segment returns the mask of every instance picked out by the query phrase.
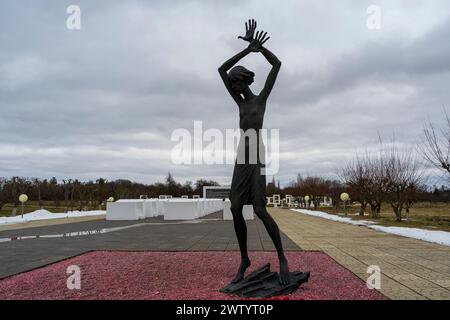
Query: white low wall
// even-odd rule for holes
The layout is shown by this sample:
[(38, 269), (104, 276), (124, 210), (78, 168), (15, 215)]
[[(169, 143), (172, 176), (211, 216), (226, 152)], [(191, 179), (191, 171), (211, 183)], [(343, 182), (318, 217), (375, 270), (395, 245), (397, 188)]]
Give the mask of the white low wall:
[(223, 210), (224, 206), (222, 199), (192, 199), (175, 198), (171, 199), (130, 199), (118, 200), (117, 202), (107, 203), (107, 207), (106, 220), (136, 220), (159, 216), (163, 216), (165, 220), (190, 220), (197, 219), (215, 212)]
[[(231, 220), (233, 219), (231, 209), (231, 202), (228, 200), (226, 200), (224, 204), (223, 215), (223, 220)], [(254, 218), (254, 213), (253, 206), (251, 205), (245, 205), (243, 208), (243, 216), (245, 220), (253, 220)]]
[(134, 200), (136, 201), (113, 202), (108, 202), (107, 207), (106, 220), (135, 220), (144, 219), (145, 217), (143, 202), (142, 200)]

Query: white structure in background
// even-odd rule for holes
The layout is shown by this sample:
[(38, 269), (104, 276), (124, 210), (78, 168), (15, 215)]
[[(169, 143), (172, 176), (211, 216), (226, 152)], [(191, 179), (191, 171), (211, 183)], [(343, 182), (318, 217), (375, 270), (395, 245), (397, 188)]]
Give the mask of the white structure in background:
[(190, 220), (197, 219), (209, 214), (224, 210), (224, 204), (223, 199), (193, 199), (171, 198), (163, 199), (125, 199), (107, 203), (106, 220), (137, 220), (159, 216), (163, 216), (165, 220)]
[[(224, 203), (223, 216), (223, 220), (231, 220), (233, 219), (231, 209), (231, 202), (227, 199)], [(254, 219), (254, 215), (253, 206), (251, 205), (245, 205), (243, 208), (243, 216), (245, 220), (252, 220)]]
[(275, 207), (279, 207), (277, 206), (281, 205), (281, 200), (280, 195), (273, 195), (273, 202)]
[(213, 199), (228, 199), (230, 195), (231, 187), (232, 186), (204, 186), (203, 189), (203, 198), (206, 199), (208, 198)]
[(321, 200), (319, 204), (321, 206), (332, 206), (332, 199), (329, 197), (324, 196)]
[(164, 207), (165, 211), (164, 216), (164, 220), (192, 220), (197, 219), (209, 214), (217, 212), (223, 210), (223, 201), (220, 199), (170, 199), (164, 203)]
[(116, 202), (107, 202), (107, 209), (106, 220), (137, 220), (146, 218), (145, 214), (144, 203), (145, 199), (140, 199), (138, 200), (120, 200)]
[(267, 200), (266, 204), (269, 205), (274, 205), (273, 198), (274, 197), (267, 197), (266, 196)]
[(173, 198), (172, 195), (159, 195), (159, 199), (169, 199)]
[(295, 198), (291, 195), (286, 195), (285, 198), (285, 204), (289, 207), (293, 207), (294, 205)]
[[(231, 188), (231, 186), (203, 186), (203, 199), (219, 199), (224, 200), (223, 219), (226, 220), (232, 220), (231, 203), (229, 199)], [(254, 220), (254, 211), (252, 205), (245, 205), (243, 208), (243, 215), (245, 220)]]

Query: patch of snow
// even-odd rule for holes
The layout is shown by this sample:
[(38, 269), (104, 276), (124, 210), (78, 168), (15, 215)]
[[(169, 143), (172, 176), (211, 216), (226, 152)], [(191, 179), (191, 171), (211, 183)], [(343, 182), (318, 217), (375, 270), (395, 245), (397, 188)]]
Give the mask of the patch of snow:
[(77, 211), (70, 211), (66, 213), (52, 213), (44, 209), (40, 209), (30, 213), (24, 214), (23, 217), (20, 215), (13, 217), (0, 217), (0, 225), (24, 223), (31, 221), (45, 220), (50, 219), (57, 219), (66, 218), (83, 217), (92, 216), (105, 215), (107, 211), (81, 211), (83, 212)]
[(436, 243), (448, 246), (450, 246), (450, 232), (430, 230), (416, 228), (396, 227), (389, 227), (374, 225), (368, 227), (375, 230), (389, 233), (407, 237), (425, 241), (430, 242)]
[(387, 233), (393, 234), (439, 244), (450, 246), (450, 232), (442, 231), (438, 231), (415, 228), (401, 227), (388, 227), (377, 225), (375, 222), (362, 220), (352, 220), (351, 218), (333, 215), (324, 212), (318, 211), (314, 211), (302, 209), (290, 209), (293, 211), (308, 215), (322, 218), (338, 222), (346, 223), (354, 225), (363, 226), (379, 231)]
[(299, 212), (308, 215), (322, 218), (339, 222), (355, 225), (361, 226), (365, 226), (373, 224), (375, 224), (375, 222), (363, 220), (352, 220), (351, 218), (334, 215), (319, 211), (314, 211), (303, 209), (290, 209), (293, 211)]

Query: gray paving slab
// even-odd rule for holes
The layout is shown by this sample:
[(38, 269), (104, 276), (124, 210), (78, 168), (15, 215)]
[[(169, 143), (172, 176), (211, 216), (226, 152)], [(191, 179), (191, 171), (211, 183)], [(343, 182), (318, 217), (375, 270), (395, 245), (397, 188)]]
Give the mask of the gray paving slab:
[[(188, 223), (180, 221), (165, 221), (160, 218), (155, 218), (137, 221), (113, 221), (99, 220), (24, 229), (0, 232), (0, 239), (17, 238), (28, 236), (42, 236), (49, 235), (60, 236), (64, 234), (77, 233), (81, 231), (97, 231), (102, 229), (123, 228), (116, 231), (101, 234), (97, 233), (51, 238), (38, 238), (0, 242), (0, 279), (5, 277), (32, 269), (93, 250), (130, 250), (137, 251), (141, 250), (158, 251), (197, 251), (212, 250), (216, 251), (239, 250), (232, 221), (225, 221), (217, 219), (220, 215), (214, 214), (206, 217), (200, 223)], [(248, 250), (275, 250), (273, 245), (262, 223), (259, 219), (247, 222), (248, 234)], [(299, 246), (282, 233), (282, 238), (285, 250), (300, 250)]]

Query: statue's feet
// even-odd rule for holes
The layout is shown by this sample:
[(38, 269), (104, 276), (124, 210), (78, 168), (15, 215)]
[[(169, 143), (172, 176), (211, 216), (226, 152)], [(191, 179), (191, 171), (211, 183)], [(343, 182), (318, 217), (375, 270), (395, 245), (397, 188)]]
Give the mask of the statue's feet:
[(252, 264), (248, 258), (241, 260), (241, 263), (237, 273), (233, 280), (232, 279), (231, 283), (236, 283), (241, 281), (244, 277), (246, 269)]
[(280, 265), (279, 280), (280, 284), (285, 285), (289, 284), (290, 282), (290, 274), (287, 260), (284, 258), (285, 259), (280, 259)]

